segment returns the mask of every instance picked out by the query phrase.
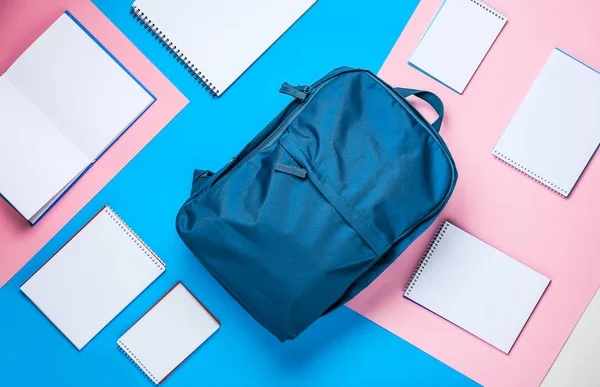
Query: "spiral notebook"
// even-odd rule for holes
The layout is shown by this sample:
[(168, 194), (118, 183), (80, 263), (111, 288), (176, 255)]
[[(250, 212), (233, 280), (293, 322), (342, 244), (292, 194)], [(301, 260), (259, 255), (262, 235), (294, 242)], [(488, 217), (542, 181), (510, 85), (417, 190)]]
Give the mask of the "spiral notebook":
[(220, 323), (184, 285), (179, 282), (154, 306), (123, 335), (117, 342), (118, 346), (145, 375), (156, 384), (160, 384), (171, 373), (203, 343), (219, 329)]
[(563, 196), (568, 197), (600, 143), (600, 73), (562, 51), (555, 48), (512, 119), (495, 146), (492, 152), (496, 157)]
[(485, 57), (506, 23), (507, 18), (489, 5), (479, 0), (446, 0), (441, 7), (413, 52), (409, 60), (410, 65), (440, 82), (458, 93), (462, 93)]
[(206, 87), (212, 94), (219, 96), (289, 28), (314, 4), (317, 0), (218, 0), (136, 0), (131, 8), (131, 12), (185, 68), (195, 79)]
[(445, 222), (441, 226), (410, 280), (405, 292), (404, 296), (409, 299), (506, 353), (510, 351), (529, 318), (549, 284), (551, 280), (462, 230), (449, 222)]
[(95, 38), (68, 12), (58, 18), (9, 68), (0, 78), (0, 194), (26, 219), (32, 224), (36, 223), (85, 172), (154, 102), (155, 98), (115, 60)]
[(21, 286), (21, 290), (52, 323), (80, 350), (147, 287), (167, 269), (165, 265), (110, 208), (105, 207), (70, 240), (48, 261)]
[(586, 387), (596, 387), (600, 386), (600, 345), (600, 289), (599, 289), (586, 309), (549, 371), (540, 387), (563, 387), (567, 386)]

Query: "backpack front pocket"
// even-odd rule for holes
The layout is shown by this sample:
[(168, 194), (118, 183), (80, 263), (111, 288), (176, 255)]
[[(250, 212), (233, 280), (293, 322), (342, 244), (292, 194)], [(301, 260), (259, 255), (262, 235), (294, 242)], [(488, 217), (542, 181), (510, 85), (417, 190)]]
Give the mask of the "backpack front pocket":
[(280, 143), (275, 141), (232, 171), (229, 176), (207, 189), (182, 208), (178, 220), (181, 236), (207, 268), (251, 314), (281, 340), (294, 338), (339, 300), (358, 277), (369, 268), (379, 255), (336, 208), (314, 183), (314, 171), (298, 163)]

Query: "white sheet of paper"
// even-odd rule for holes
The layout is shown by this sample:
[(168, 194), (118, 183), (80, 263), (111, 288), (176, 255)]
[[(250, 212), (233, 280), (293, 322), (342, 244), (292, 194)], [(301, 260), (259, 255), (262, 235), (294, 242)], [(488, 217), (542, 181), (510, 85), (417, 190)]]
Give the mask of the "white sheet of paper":
[(567, 386), (588, 387), (596, 387), (600, 385), (600, 288), (590, 303), (566, 342), (540, 387), (563, 387)]
[(299, 18), (314, 4), (317, 0), (293, 0), (289, 1), (273, 0), (222, 0), (218, 1), (206, 0), (136, 0), (133, 5), (140, 8), (144, 13), (167, 37), (202, 73), (218, 90), (217, 95), (221, 94), (255, 61)]
[(0, 192), (25, 218), (30, 219), (54, 196), (89, 164), (91, 160), (84, 154), (49, 121), (5, 76), (0, 76)]
[(30, 278), (21, 286), (21, 290), (60, 331), (80, 350), (147, 287), (165, 271), (166, 267), (120, 219), (106, 206), (65, 245)]
[(93, 160), (153, 102), (153, 98), (67, 14), (64, 14), (18, 58), (5, 74), (18, 89), (68, 138), (84, 153)]
[(27, 219), (33, 223), (44, 213), (94, 160), (154, 102), (153, 97), (128, 74), (78, 23), (65, 13), (58, 18), (10, 67), (3, 76), (0, 94), (0, 100), (12, 100), (14, 95), (19, 96), (0, 109), (0, 119), (2, 142), (0, 148), (7, 148), (0, 157), (0, 193)]
[(189, 291), (183, 284), (179, 283), (123, 335), (118, 341), (119, 346), (155, 384), (159, 384), (167, 376), (213, 334), (219, 329), (219, 324)]
[(600, 73), (580, 62), (558, 49), (554, 49), (542, 70), (493, 150), (494, 155), (564, 196), (569, 195), (600, 143)]
[(424, 263), (422, 272), (414, 277), (404, 296), (505, 352), (509, 352), (550, 282), (549, 279), (505, 254), (481, 241), (450, 223), (446, 221)]
[(462, 93), (503, 28), (508, 19), (485, 4), (475, 0), (446, 0), (441, 7), (437, 14), (409, 59), (409, 63), (457, 92)]

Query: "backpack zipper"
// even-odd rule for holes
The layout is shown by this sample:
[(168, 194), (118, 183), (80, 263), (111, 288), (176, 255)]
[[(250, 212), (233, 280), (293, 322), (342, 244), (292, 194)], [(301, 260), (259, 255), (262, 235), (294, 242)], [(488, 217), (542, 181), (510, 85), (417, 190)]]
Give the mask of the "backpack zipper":
[[(435, 138), (437, 143), (441, 146), (448, 158), (450, 158), (448, 149), (442, 145), (441, 138), (438, 132), (430, 130), (429, 125), (420, 114), (414, 114), (414, 110), (404, 104), (405, 103), (391, 86), (374, 76), (370, 71), (366, 70), (348, 68), (346, 71), (342, 71), (317, 83), (316, 86), (308, 86), (305, 90), (307, 96), (280, 124), (262, 143), (258, 145), (242, 159), (229, 169), (225, 170), (214, 179), (214, 181), (206, 185), (192, 197), (189, 198), (187, 202), (192, 200), (206, 189), (215, 185), (225, 177), (247, 161), (251, 157), (255, 155), (258, 151), (271, 145), (287, 127), (289, 123), (299, 115), (303, 109), (315, 96), (321, 90), (334, 79), (343, 74), (354, 72), (363, 72), (367, 74), (378, 83), (385, 88), (402, 104), (413, 113), (415, 118), (422, 123), (428, 132)], [(234, 157), (222, 168), (227, 168), (238, 157)]]
[[(210, 184), (209, 184), (197, 193), (199, 194), (207, 188), (215, 185), (220, 181), (228, 174), (234, 171), (238, 166), (242, 164), (260, 150), (271, 145), (285, 129), (290, 122), (297, 117), (302, 110), (314, 97), (318, 92), (339, 75), (351, 72), (363, 71), (362, 70), (352, 69), (348, 69), (322, 81), (322, 82), (315, 86), (308, 86), (305, 90), (307, 96), (282, 122), (262, 143), (257, 146), (235, 165), (230, 169), (225, 171), (221, 174)], [(230, 162), (235, 159), (235, 156)]]

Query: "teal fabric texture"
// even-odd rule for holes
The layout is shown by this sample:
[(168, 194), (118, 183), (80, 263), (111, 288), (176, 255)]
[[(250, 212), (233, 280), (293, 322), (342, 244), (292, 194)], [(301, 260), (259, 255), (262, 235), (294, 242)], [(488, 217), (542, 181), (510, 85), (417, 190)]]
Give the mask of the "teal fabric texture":
[[(179, 235), (208, 270), (253, 317), (281, 341), (295, 338), (321, 316), (344, 304), (366, 287), (437, 217), (449, 199), (457, 180), (457, 170), (449, 151), (438, 133), (443, 115), (443, 103), (432, 93), (407, 89), (394, 89), (369, 71), (343, 67), (334, 70), (310, 86), (292, 87), (285, 82), (280, 91), (296, 98), (236, 156), (218, 172), (197, 171), (194, 175), (192, 194), (179, 211), (176, 224)], [(430, 125), (401, 94), (418, 96), (431, 103), (440, 116)]]
[[(107, 16), (192, 102), (108, 184), (8, 283), (0, 291), (0, 385), (24, 387), (143, 387), (153, 385), (117, 348), (116, 341), (179, 280), (223, 323), (218, 332), (196, 351), (161, 384), (166, 387), (211, 386), (284, 386), (289, 387), (320, 386), (426, 386), (471, 387), (477, 384), (434, 358), (347, 308), (341, 307), (316, 322), (297, 339), (282, 344), (257, 323), (222, 287), (197, 260), (178, 236), (173, 224), (178, 210), (189, 195), (191, 170), (200, 166), (216, 171), (242, 149), (290, 101), (290, 97), (277, 92), (284, 81), (296, 84), (312, 80), (343, 64), (372, 69), (380, 67), (417, 5), (417, 0), (374, 0), (367, 3), (356, 0), (320, 0), (231, 87), (218, 100), (210, 97), (148, 32), (132, 19), (129, 10), (133, 0), (93, 0)], [(40, 267), (104, 205), (110, 205), (167, 265), (167, 271), (105, 327), (82, 351), (78, 351), (39, 311), (19, 290), (20, 285)]]

